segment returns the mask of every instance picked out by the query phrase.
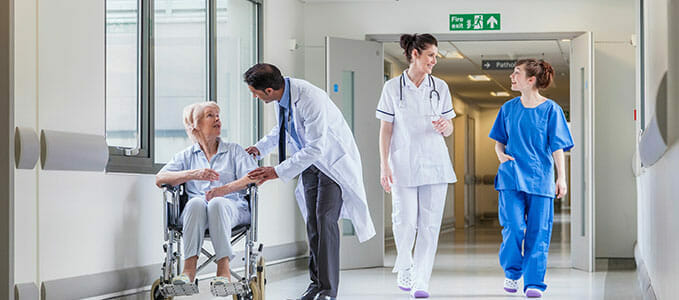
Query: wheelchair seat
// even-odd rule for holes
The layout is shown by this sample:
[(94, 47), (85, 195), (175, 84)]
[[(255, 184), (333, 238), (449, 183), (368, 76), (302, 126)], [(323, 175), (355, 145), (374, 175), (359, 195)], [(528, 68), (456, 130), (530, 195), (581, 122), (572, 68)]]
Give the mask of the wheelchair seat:
[[(180, 186), (175, 187), (171, 187), (167, 186), (168, 188), (172, 188), (173, 191), (177, 191), (179, 196), (179, 202), (180, 206), (179, 211), (179, 215), (173, 217), (172, 211), (172, 203), (166, 202), (167, 210), (166, 208), (167, 213), (168, 227), (180, 233), (182, 233), (183, 228), (181, 222), (181, 216), (186, 204), (189, 200), (188, 194), (185, 189), (185, 184), (181, 184)], [(245, 235), (250, 228), (250, 224), (240, 224), (232, 228), (231, 239), (236, 240)], [(208, 240), (210, 238), (209, 229), (206, 229), (204, 237)], [(244, 201), (245, 200), (250, 204), (250, 195), (245, 195)], [(248, 204), (248, 208), (251, 209), (249, 206)]]

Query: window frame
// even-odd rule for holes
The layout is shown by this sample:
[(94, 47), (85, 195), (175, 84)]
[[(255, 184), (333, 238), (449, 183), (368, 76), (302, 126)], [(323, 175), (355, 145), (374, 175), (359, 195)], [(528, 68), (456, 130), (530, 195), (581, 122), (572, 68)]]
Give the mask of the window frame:
[[(127, 148), (115, 146), (109, 146), (109, 159), (106, 169), (106, 173), (122, 173), (155, 174), (166, 164), (162, 163), (155, 163), (154, 151), (155, 143), (155, 125), (154, 46), (153, 28), (154, 24), (154, 0), (137, 0), (138, 14), (137, 18), (138, 26), (137, 33), (138, 46), (137, 50), (138, 58), (137, 67), (138, 85), (137, 85), (139, 142), (137, 148)], [(205, 0), (206, 4), (206, 25), (207, 57), (206, 61), (208, 101), (217, 101), (217, 56), (216, 8), (217, 0)], [(255, 26), (255, 55), (257, 63), (262, 61), (262, 47), (263, 29), (262, 24), (263, 0), (242, 0), (253, 3), (253, 10)], [(263, 109), (261, 103), (257, 103), (254, 108), (253, 124), (253, 140), (261, 136), (260, 119)], [(105, 37), (104, 58), (106, 62), (107, 52), (106, 39)], [(104, 33), (106, 37), (107, 29), (104, 25)], [(104, 75), (106, 83), (106, 70)]]

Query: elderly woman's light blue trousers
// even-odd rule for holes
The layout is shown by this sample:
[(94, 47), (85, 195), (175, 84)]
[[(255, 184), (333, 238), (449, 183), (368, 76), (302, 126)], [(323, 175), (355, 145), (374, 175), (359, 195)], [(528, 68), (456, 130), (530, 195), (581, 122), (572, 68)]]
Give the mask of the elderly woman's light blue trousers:
[(188, 258), (199, 255), (204, 239), (204, 233), (208, 228), (215, 253), (217, 261), (227, 256), (231, 261), (234, 256), (234, 252), (230, 243), (232, 228), (242, 224), (249, 224), (250, 220), (250, 214), (247, 201), (241, 200), (237, 200), (229, 198), (220, 197), (212, 198), (209, 202), (202, 198), (193, 198), (187, 202), (182, 214), (183, 227), (184, 257)]
[(544, 291), (547, 286), (544, 281), (547, 265), (548, 252), (551, 236), (554, 211), (553, 198), (535, 195), (512, 190), (500, 190), (499, 195), (499, 220), (502, 227), (503, 240), (499, 254), (500, 263), (504, 270), (506, 278), (517, 280), (523, 276), (524, 280), (524, 291), (528, 288), (534, 288)]

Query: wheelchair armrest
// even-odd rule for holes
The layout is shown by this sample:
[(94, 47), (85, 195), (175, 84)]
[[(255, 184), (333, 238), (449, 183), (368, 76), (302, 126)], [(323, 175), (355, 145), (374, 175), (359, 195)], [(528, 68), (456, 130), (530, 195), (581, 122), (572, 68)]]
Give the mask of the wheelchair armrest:
[(169, 184), (162, 184), (161, 187), (163, 189), (170, 192), (174, 192), (179, 189), (179, 186), (176, 186), (176, 187)]

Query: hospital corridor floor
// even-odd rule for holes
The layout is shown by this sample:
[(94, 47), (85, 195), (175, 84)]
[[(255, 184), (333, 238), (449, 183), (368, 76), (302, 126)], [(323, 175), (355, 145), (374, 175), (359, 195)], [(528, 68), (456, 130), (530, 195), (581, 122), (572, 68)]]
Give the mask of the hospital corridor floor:
[[(497, 255), (501, 241), (500, 227), (495, 223), (487, 224), (461, 230), (442, 230), (434, 270), (430, 284), (431, 299), (524, 299), (523, 292), (512, 295), (505, 294), (502, 287), (504, 276)], [(608, 267), (609, 271), (601, 271), (590, 273), (570, 268), (570, 229), (569, 214), (556, 214), (549, 255), (546, 282), (548, 288), (543, 299), (641, 299), (636, 271)], [(396, 287), (396, 275), (390, 272), (395, 260), (395, 251), (392, 240), (387, 240), (386, 267), (342, 271), (338, 299), (349, 300), (376, 300), (409, 299), (409, 295)], [(274, 300), (295, 299), (308, 285), (308, 275), (305, 269), (287, 273), (285, 277), (268, 283), (265, 299)], [(178, 297), (174, 299), (231, 299), (229, 298), (214, 298), (209, 294), (208, 279), (200, 282), (201, 294), (190, 297)], [(125, 299), (149, 299), (148, 293), (125, 297)]]

